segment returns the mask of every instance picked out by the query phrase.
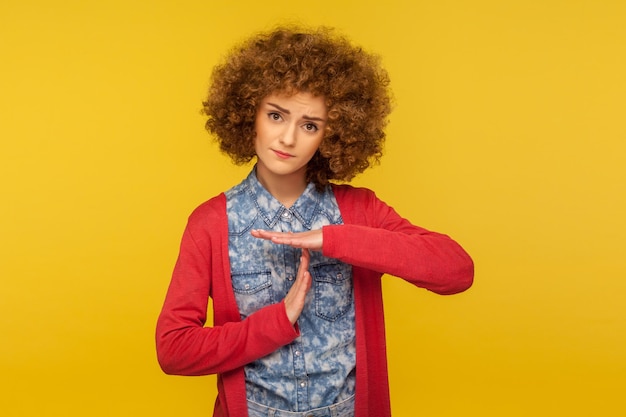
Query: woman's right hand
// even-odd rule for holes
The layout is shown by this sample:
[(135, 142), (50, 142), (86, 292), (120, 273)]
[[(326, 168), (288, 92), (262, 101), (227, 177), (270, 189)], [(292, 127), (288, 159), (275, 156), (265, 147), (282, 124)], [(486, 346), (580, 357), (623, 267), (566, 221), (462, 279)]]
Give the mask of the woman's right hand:
[(288, 318), (293, 325), (295, 325), (304, 307), (306, 296), (311, 286), (312, 279), (309, 271), (308, 270), (310, 258), (310, 254), (308, 249), (302, 249), (302, 255), (300, 259), (300, 263), (295, 281), (291, 288), (284, 299), (284, 301)]

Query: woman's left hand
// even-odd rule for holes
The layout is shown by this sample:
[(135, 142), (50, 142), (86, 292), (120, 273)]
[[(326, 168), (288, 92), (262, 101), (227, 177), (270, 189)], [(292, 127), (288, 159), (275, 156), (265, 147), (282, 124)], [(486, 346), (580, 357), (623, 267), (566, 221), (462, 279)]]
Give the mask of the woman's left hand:
[(272, 241), (274, 243), (288, 245), (297, 248), (304, 248), (316, 251), (321, 251), (323, 246), (323, 235), (321, 229), (295, 233), (291, 232), (277, 232), (257, 229), (251, 231), (252, 236), (258, 238)]

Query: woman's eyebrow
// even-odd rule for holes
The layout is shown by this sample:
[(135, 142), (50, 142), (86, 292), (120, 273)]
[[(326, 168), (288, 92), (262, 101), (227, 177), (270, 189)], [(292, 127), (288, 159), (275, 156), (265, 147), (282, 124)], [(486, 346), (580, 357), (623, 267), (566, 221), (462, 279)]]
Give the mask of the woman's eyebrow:
[[(286, 114), (290, 114), (292, 113), (288, 110), (274, 103), (268, 102), (267, 105), (269, 105)], [(325, 122), (325, 119), (321, 118), (304, 115), (301, 117), (306, 120), (312, 121), (316, 121)]]
[(290, 114), (290, 111), (286, 109), (285, 109), (278, 105), (274, 103), (268, 102), (267, 104), (272, 106), (276, 108), (278, 110), (284, 113), (289, 114)]

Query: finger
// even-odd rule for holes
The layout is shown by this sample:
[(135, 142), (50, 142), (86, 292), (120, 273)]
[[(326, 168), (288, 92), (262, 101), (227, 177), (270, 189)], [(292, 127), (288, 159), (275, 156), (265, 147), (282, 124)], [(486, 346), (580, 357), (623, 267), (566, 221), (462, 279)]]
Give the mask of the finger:
[(276, 235), (276, 233), (265, 230), (259, 229), (255, 229), (251, 231), (251, 233), (254, 237), (269, 240)]
[(310, 253), (308, 249), (303, 249), (302, 252), (301, 261), (298, 270), (297, 278), (299, 286), (298, 287), (298, 293), (303, 297), (303, 301), (311, 286), (312, 279), (309, 271), (308, 270), (310, 262)]
[(303, 247), (302, 252), (300, 268), (302, 269), (308, 270), (309, 265), (310, 261), (310, 253), (309, 249)]
[(305, 304), (306, 296), (310, 287), (310, 272), (305, 271), (299, 275), (284, 300), (286, 312), (289, 320), (293, 324), (295, 324), (303, 310)]
[(323, 235), (321, 229), (303, 232), (274, 232), (260, 229), (256, 229), (251, 231), (252, 236), (262, 239), (268, 240), (276, 244), (288, 245), (297, 248), (305, 248), (317, 251), (321, 251), (323, 246)]
[(256, 229), (251, 231), (251, 236), (258, 238), (272, 241), (273, 243), (291, 245), (296, 247), (298, 241), (297, 237), (294, 233), (290, 232), (275, 232), (264, 230)]
[(271, 241), (274, 243), (287, 245), (295, 247), (299, 247), (300, 241), (301, 243), (301, 238), (297, 238), (299, 237), (293, 234), (289, 233), (287, 234), (278, 234), (271, 237)]
[(270, 239), (273, 243), (287, 245), (297, 248), (303, 248), (312, 249), (313, 245), (310, 238), (308, 234), (304, 233), (295, 233), (297, 234), (289, 233), (279, 234), (273, 235)]
[(295, 281), (284, 300), (287, 315), (291, 323), (295, 324), (301, 313), (304, 307), (306, 299), (306, 295), (311, 287), (312, 278), (308, 270), (310, 256), (307, 250), (303, 250), (303, 254), (300, 259), (300, 264)]
[(307, 249), (303, 249), (302, 254), (300, 258), (300, 264), (297, 271), (296, 279), (292, 288), (295, 286), (297, 288), (293, 291), (299, 292), (301, 288), (303, 281), (306, 285), (307, 276), (306, 278), (305, 276), (308, 272), (310, 257), (309, 251)]

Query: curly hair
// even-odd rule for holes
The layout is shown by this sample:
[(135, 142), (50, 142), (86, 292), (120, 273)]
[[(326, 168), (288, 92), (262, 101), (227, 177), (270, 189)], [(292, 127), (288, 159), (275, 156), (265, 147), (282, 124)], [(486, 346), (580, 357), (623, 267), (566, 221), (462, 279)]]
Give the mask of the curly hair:
[(236, 164), (248, 163), (255, 155), (254, 138), (255, 115), (262, 99), (271, 94), (291, 94), (305, 92), (324, 97), (328, 112), (328, 122), (320, 147), (307, 166), (307, 181), (313, 182), (320, 190), (332, 180), (348, 181), (380, 159), (386, 134), (384, 130), (391, 107), (391, 97), (388, 73), (381, 67), (379, 57), (351, 44), (346, 38), (336, 34), (332, 29), (323, 27), (310, 30), (282, 27), (270, 32), (258, 34), (234, 48), (224, 61), (214, 68), (207, 98), (203, 103), (203, 113), (208, 117), (205, 127), (217, 140), (222, 151), (231, 157)]

